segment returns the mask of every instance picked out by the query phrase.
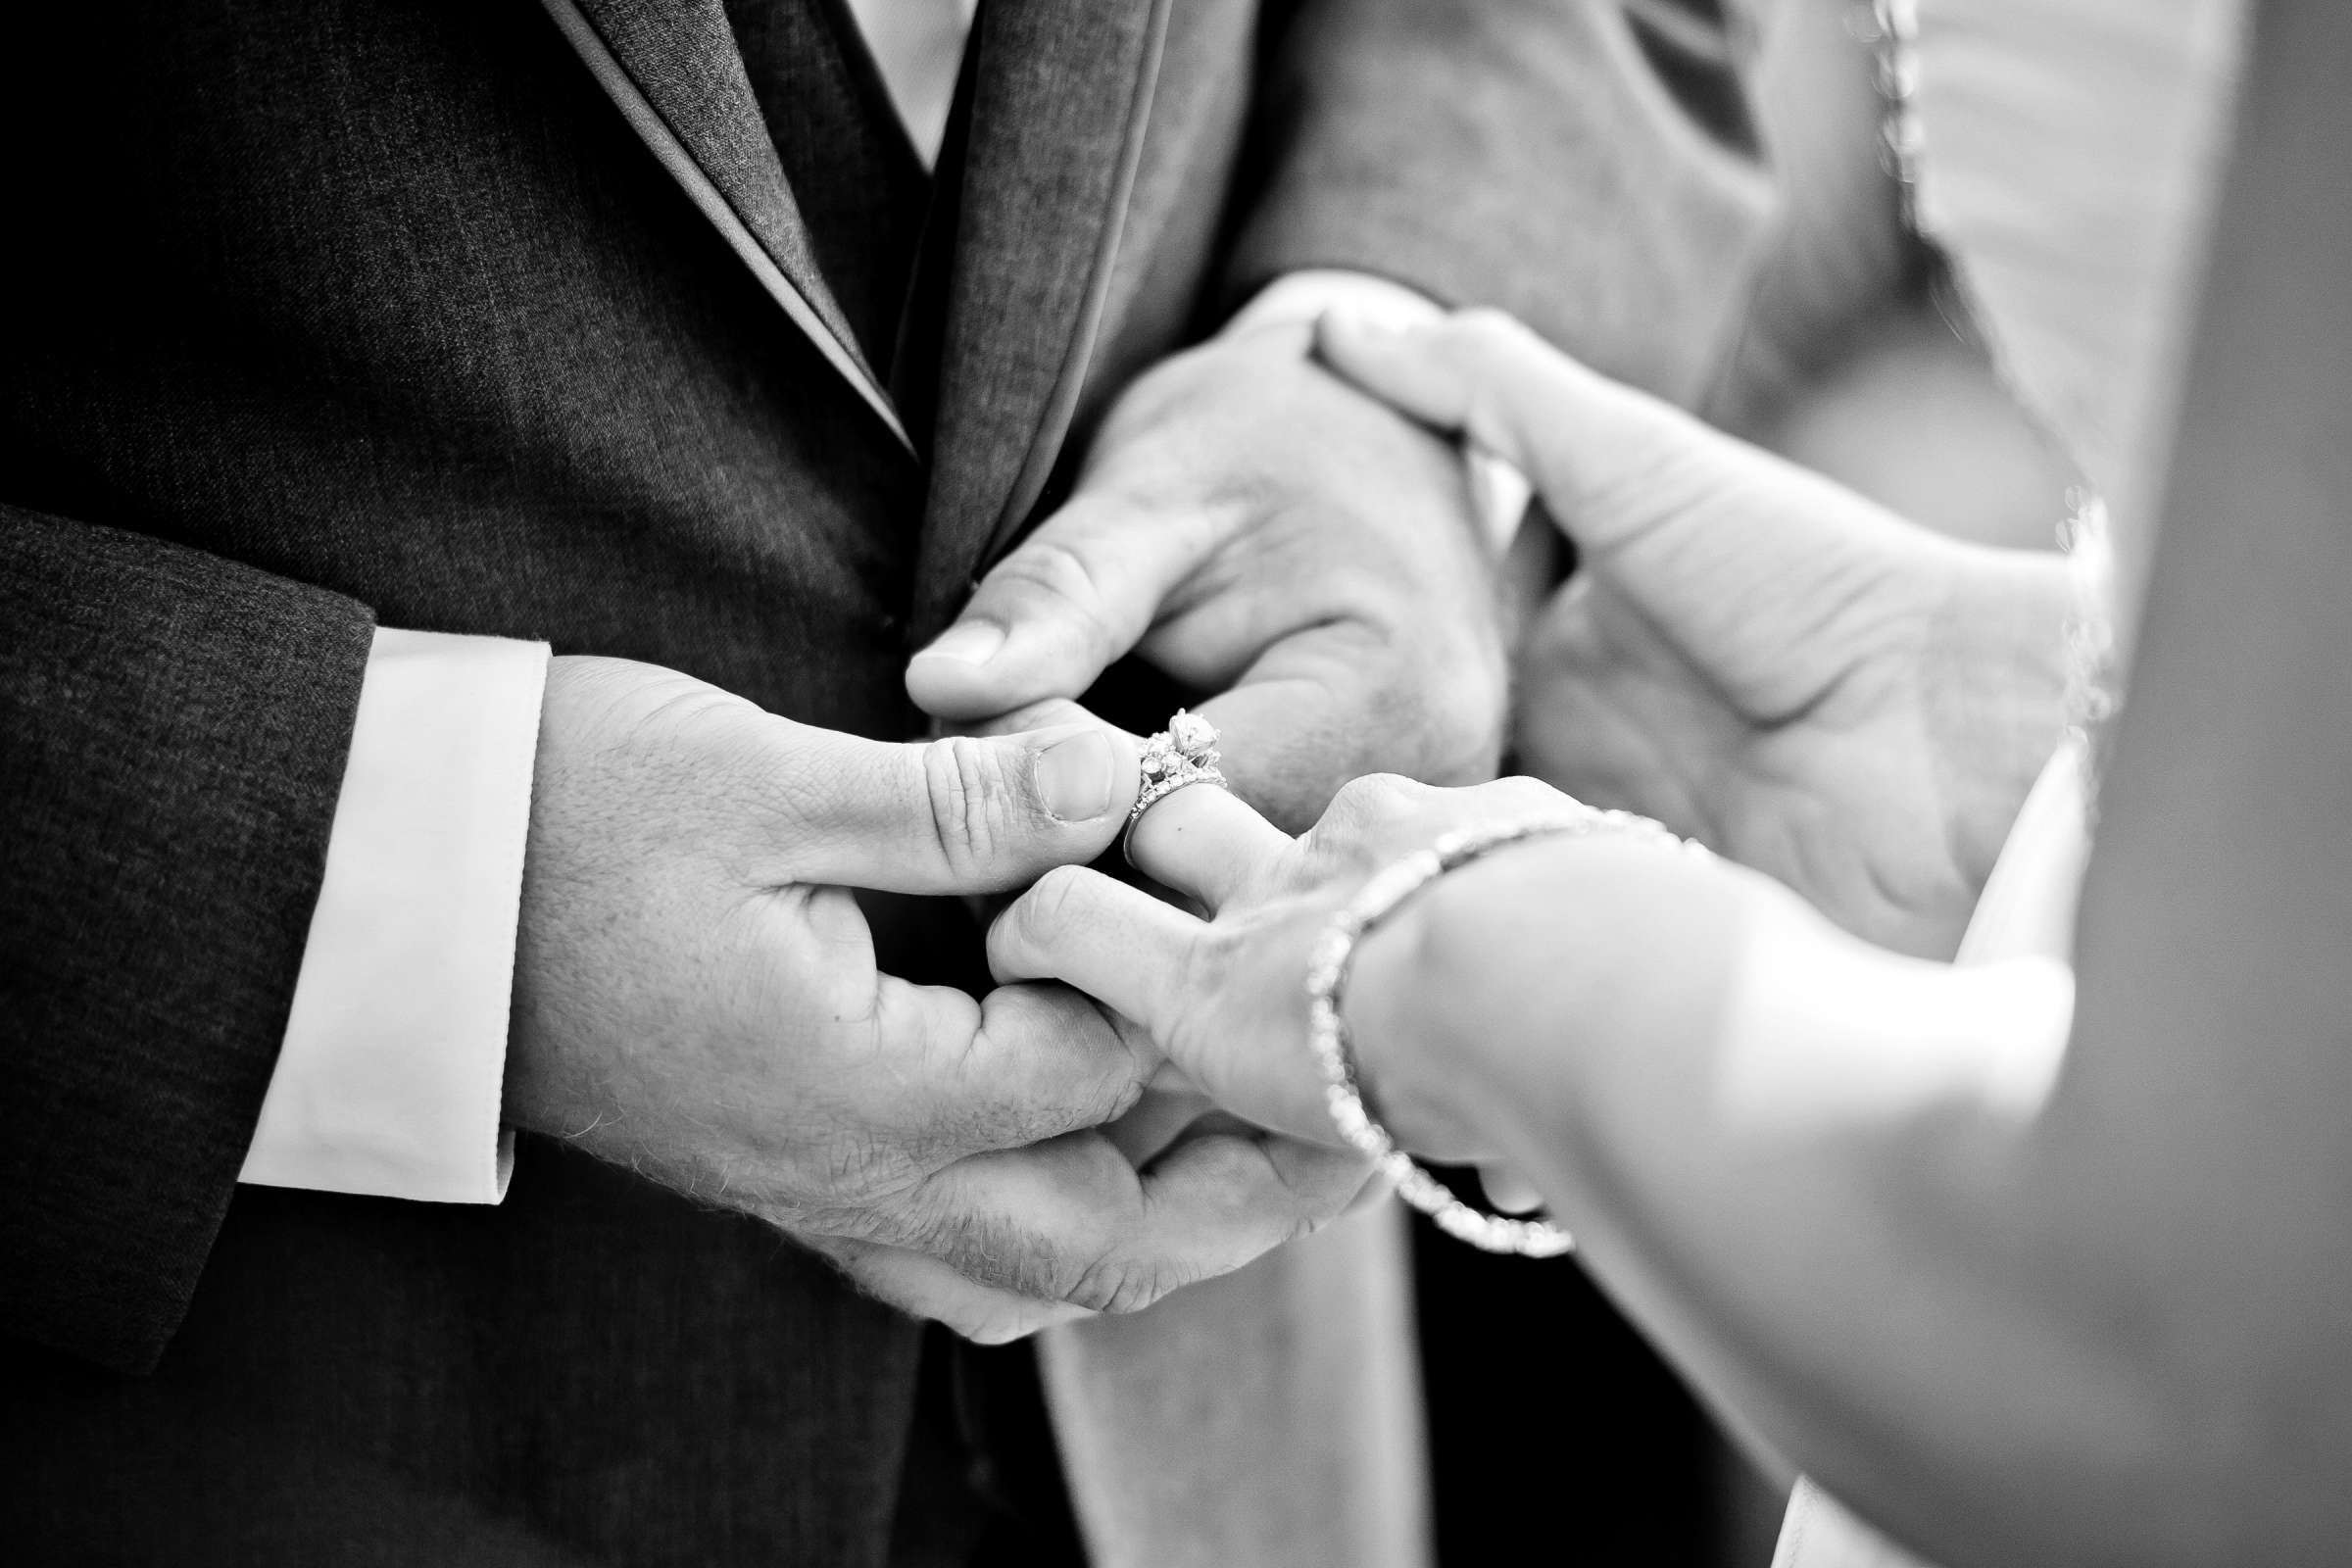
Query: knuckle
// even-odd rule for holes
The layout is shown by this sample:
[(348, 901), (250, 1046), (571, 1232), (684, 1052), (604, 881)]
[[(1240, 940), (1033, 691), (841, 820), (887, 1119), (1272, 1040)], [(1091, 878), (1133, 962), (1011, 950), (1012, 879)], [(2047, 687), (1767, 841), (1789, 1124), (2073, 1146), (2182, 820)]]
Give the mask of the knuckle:
[(1021, 808), (1003, 762), (1003, 749), (977, 737), (954, 736), (927, 742), (920, 751), (929, 818), (943, 858), (958, 875), (989, 864), (1012, 838)]
[(1010, 917), (1017, 942), (1030, 952), (1052, 949), (1075, 912), (1078, 899), (1089, 878), (1097, 874), (1085, 867), (1065, 864), (1048, 869), (1011, 908)]
[(1538, 778), (1522, 774), (1500, 778), (1481, 787), (1478, 792), (1480, 806), (1496, 814), (1526, 814), (1531, 816), (1547, 812), (1557, 813), (1572, 803), (1572, 798)]
[(971, 1209), (949, 1192), (932, 1187), (894, 1207), (885, 1218), (889, 1244), (940, 1260), (981, 1289), (1002, 1293), (1026, 1305), (1044, 1305), (1065, 1299), (1065, 1287), (1075, 1272), (1054, 1246), (1004, 1216)]
[(1454, 331), (1464, 343), (1478, 350), (1508, 350), (1523, 346), (1530, 334), (1527, 327), (1509, 313), (1492, 306), (1477, 306), (1457, 312), (1452, 318)]
[(1370, 774), (1351, 781), (1335, 796), (1331, 808), (1307, 836), (1303, 870), (1316, 879), (1345, 868), (1366, 869), (1401, 848), (1417, 847), (1403, 842), (1416, 836), (1438, 792), (1409, 778), (1394, 774)]
[(1165, 1267), (1112, 1254), (1096, 1259), (1081, 1272), (1063, 1298), (1081, 1309), (1107, 1315), (1128, 1315), (1150, 1307), (1179, 1284)]
[(1347, 782), (1335, 795), (1325, 821), (1347, 829), (1369, 830), (1410, 814), (1417, 807), (1422, 787), (1400, 774), (1372, 772)]
[(1107, 598), (1091, 563), (1079, 550), (1048, 534), (1033, 538), (996, 569), (1000, 582), (1056, 601), (1087, 637), (1099, 640), (1108, 639), (1112, 630)]

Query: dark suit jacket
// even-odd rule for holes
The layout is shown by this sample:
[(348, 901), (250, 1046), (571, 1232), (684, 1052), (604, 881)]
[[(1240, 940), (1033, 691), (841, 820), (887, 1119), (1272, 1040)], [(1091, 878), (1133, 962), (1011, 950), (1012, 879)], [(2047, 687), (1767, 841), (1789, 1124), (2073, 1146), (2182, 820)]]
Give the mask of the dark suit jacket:
[[(886, 1552), (912, 1399), (917, 1331), (758, 1223), (704, 1209), (552, 1145), (526, 1144), (508, 1202), (479, 1210), (236, 1187), (301, 959), (373, 624), (520, 636), (675, 666), (808, 722), (887, 737), (916, 732), (899, 672), (987, 562), (1057, 494), (1057, 473), (1111, 392), (1250, 287), (1298, 266), (1355, 267), (1518, 312), (1607, 368), (1678, 396), (1699, 388), (1728, 334), (1763, 199), (1750, 139), (1707, 0), (989, 0), (936, 195), (913, 162), (838, 0), (185, 0), (167, 6), (27, 8), (0, 58), (14, 215), (0, 259), (0, 1100), (1, 1539), (57, 1560), (877, 1562)], [(977, 936), (956, 908), (904, 904), (877, 916), (888, 960), (922, 976), (970, 974)]]

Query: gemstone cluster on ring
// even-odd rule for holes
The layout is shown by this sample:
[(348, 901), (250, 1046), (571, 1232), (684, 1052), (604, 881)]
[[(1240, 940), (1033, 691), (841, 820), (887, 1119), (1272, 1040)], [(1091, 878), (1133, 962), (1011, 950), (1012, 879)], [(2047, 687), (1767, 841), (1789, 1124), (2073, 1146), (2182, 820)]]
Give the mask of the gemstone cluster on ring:
[(1177, 791), (1197, 783), (1228, 787), (1220, 766), (1216, 728), (1205, 717), (1179, 709), (1165, 728), (1145, 740), (1141, 755), (1141, 786), (1135, 806), (1130, 812), (1126, 831), (1130, 834), (1147, 809)]
[(1206, 719), (1181, 709), (1171, 719), (1168, 728), (1148, 738), (1142, 753), (1142, 772), (1148, 785), (1153, 781), (1180, 777), (1189, 771), (1215, 769), (1221, 759), (1215, 748), (1218, 733)]

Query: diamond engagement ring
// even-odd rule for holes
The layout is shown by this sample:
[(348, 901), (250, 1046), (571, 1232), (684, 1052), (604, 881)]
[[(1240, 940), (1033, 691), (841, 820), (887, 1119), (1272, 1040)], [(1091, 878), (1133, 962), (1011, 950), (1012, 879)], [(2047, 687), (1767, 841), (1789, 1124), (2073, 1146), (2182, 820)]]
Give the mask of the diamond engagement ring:
[(1148, 738), (1141, 753), (1141, 787), (1122, 837), (1123, 849), (1146, 811), (1172, 794), (1191, 785), (1205, 784), (1230, 788), (1218, 765), (1217, 731), (1204, 717), (1181, 709), (1170, 718), (1167, 728)]

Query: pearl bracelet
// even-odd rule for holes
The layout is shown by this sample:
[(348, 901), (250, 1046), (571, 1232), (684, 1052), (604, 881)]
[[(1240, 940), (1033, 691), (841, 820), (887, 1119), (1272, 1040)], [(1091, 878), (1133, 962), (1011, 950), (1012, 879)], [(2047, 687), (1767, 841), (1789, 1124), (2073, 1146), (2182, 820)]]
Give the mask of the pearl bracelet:
[(1584, 808), (1580, 814), (1451, 832), (1376, 874), (1325, 926), (1310, 954), (1305, 986), (1309, 1003), (1309, 1047), (1325, 1082), (1325, 1104), (1345, 1142), (1371, 1158), (1403, 1200), (1448, 1235), (1490, 1252), (1550, 1258), (1574, 1250), (1571, 1234), (1549, 1220), (1517, 1218), (1486, 1212), (1465, 1202), (1402, 1150), (1368, 1108), (1341, 1004), (1357, 942), (1391, 916), (1403, 902), (1442, 874), (1505, 847), (1538, 837), (1611, 835), (1705, 855), (1704, 847), (1680, 838), (1654, 820), (1623, 811)]

